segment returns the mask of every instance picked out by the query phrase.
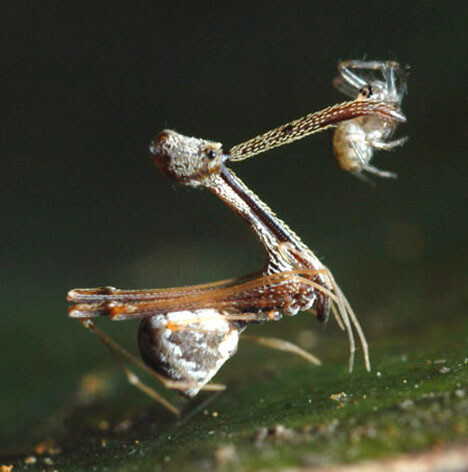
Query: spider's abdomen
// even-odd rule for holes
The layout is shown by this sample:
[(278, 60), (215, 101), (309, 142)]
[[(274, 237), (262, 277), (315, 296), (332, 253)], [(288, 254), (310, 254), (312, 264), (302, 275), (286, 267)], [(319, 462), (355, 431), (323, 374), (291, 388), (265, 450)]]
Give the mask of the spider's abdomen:
[(183, 311), (157, 315), (143, 319), (140, 324), (138, 338), (141, 356), (144, 362), (153, 369), (169, 379), (185, 383), (189, 386), (179, 392), (190, 398), (195, 396), (206, 383), (210, 381), (224, 363), (236, 353), (241, 328), (234, 322), (229, 321), (216, 309), (201, 309), (192, 311)]

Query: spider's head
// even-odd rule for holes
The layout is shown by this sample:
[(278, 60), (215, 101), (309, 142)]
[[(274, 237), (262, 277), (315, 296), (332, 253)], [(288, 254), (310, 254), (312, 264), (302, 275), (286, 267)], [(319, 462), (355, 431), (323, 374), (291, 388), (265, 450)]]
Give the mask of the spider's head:
[(218, 175), (221, 171), (225, 161), (228, 159), (229, 155), (223, 153), (221, 144), (219, 143), (197, 138), (189, 137), (184, 136), (172, 130), (164, 130), (157, 135), (150, 144), (150, 150), (153, 161), (162, 172), (180, 184), (196, 187), (204, 184), (204, 181), (213, 175)]

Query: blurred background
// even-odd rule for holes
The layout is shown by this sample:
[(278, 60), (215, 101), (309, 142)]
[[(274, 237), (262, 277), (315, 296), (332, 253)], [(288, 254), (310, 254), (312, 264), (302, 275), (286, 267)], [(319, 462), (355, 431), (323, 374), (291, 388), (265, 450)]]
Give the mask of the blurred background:
[[(71, 288), (110, 285), (123, 288), (163, 287), (207, 282), (248, 273), (261, 267), (265, 256), (246, 224), (210, 194), (176, 187), (153, 168), (147, 148), (155, 133), (165, 128), (222, 142), (226, 148), (276, 126), (345, 99), (331, 86), (338, 60), (351, 58), (392, 59), (410, 67), (409, 92), (402, 105), (409, 122), (398, 129), (398, 136), (409, 135), (409, 143), (393, 152), (376, 154), (374, 165), (398, 172), (398, 180), (377, 180), (374, 188), (339, 170), (333, 155), (329, 131), (232, 166), (239, 176), (286, 221), (333, 271), (363, 323), (372, 345), (390, 333), (427, 329), (433, 323), (466, 316), (468, 275), (467, 156), (468, 11), (465, 2), (278, 2), (36, 2), (18, 1), (1, 3), (2, 104), (0, 202), (1, 221), (0, 284), (0, 438), (24, 432), (51, 413), (75, 389), (83, 375), (95, 368), (116, 369), (100, 343), (66, 315), (65, 293)], [(301, 333), (316, 333), (318, 343), (334, 338), (335, 322), (325, 330), (304, 314), (283, 322), (280, 334), (301, 343)], [(137, 322), (110, 323), (104, 320), (101, 326), (135, 352)], [(254, 328), (256, 333), (279, 335), (277, 323)], [(252, 346), (242, 345), (234, 364), (252, 356)], [(346, 368), (346, 339), (341, 335), (343, 363)], [(450, 328), (441, 334), (450, 338)]]

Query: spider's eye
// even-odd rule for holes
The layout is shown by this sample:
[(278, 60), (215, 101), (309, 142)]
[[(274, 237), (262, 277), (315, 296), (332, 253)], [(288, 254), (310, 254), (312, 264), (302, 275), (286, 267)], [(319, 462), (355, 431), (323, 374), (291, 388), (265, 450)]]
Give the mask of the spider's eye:
[(217, 155), (216, 151), (213, 149), (208, 149), (206, 152), (206, 156), (211, 160), (215, 159)]
[(362, 97), (367, 98), (371, 97), (373, 94), (373, 89), (371, 85), (369, 84), (367, 84), (367, 85), (361, 88), (359, 92), (359, 93)]

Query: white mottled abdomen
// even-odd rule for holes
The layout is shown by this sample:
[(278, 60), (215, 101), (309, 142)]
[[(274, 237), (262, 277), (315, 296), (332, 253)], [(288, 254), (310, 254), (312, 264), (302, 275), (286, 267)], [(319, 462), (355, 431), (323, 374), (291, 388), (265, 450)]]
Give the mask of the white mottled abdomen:
[(157, 372), (172, 380), (178, 381), (193, 385), (181, 391), (184, 396), (191, 397), (195, 396), (204, 385), (209, 382), (223, 364), (236, 352), (241, 329), (238, 323), (226, 320), (222, 313), (214, 309), (203, 309), (191, 311), (182, 311), (156, 315), (142, 320), (138, 334), (140, 350), (144, 362)]

